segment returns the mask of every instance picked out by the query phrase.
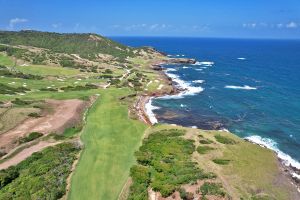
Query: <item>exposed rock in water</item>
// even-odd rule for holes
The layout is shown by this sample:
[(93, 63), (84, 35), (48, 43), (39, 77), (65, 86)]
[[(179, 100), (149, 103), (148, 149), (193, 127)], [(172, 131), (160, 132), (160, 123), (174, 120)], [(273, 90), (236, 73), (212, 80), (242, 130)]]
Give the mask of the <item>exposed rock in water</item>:
[(196, 62), (196, 60), (195, 59), (183, 58), (171, 58), (165, 61), (167, 65), (168, 64), (195, 64)]

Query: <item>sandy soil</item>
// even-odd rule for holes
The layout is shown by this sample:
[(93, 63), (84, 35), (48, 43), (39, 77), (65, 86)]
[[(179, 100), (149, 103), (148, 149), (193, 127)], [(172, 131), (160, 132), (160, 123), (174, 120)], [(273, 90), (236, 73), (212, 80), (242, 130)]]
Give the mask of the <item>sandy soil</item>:
[(0, 170), (8, 168), (8, 167), (16, 165), (27, 158), (33, 154), (33, 153), (38, 152), (46, 148), (46, 147), (53, 146), (60, 143), (61, 142), (54, 142), (42, 141), (37, 144), (29, 147), (25, 149), (16, 155), (12, 158), (0, 164)]
[(18, 145), (17, 141), (19, 137), (23, 137), (32, 132), (39, 132), (45, 134), (54, 133), (59, 133), (63, 132), (65, 128), (76, 124), (81, 120), (81, 116), (83, 111), (86, 106), (85, 102), (81, 100), (74, 99), (72, 100), (46, 100), (49, 110), (54, 110), (47, 113), (43, 116), (39, 118), (31, 118), (25, 121), (13, 129), (6, 132), (0, 135), (0, 149), (4, 150), (7, 153)]

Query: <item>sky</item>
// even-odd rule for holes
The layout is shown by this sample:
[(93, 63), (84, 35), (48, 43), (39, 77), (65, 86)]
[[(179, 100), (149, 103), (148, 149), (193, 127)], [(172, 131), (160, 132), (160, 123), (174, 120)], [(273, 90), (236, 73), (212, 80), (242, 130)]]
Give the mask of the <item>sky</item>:
[(55, 32), (81, 32), (97, 33), (106, 36), (158, 36), (181, 37), (209, 37), (232, 38), (266, 38), (289, 39), (300, 39), (300, 0), (0, 0), (0, 30), (9, 30), (14, 31), (28, 29)]

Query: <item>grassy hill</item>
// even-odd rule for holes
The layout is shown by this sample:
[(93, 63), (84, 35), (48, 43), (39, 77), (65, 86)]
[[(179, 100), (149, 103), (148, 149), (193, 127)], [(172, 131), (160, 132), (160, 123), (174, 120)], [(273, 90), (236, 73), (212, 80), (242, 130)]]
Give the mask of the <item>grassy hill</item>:
[(17, 32), (9, 31), (0, 31), (0, 43), (4, 44), (13, 45), (19, 45), (30, 46), (47, 49), (57, 53), (77, 54), (84, 58), (95, 59), (97, 54), (107, 54), (123, 58), (129, 56), (134, 56), (133, 50), (135, 49), (123, 45), (113, 41), (109, 39), (96, 34), (86, 33), (82, 34), (66, 33), (56, 33), (33, 31), (21, 31)]

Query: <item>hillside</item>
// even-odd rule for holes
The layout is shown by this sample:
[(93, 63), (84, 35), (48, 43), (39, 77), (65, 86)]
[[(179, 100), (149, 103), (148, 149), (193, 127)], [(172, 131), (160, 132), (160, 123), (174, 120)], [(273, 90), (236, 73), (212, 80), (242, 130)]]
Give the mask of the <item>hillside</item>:
[(191, 59), (170, 59), (151, 48), (133, 48), (125, 46), (95, 34), (64, 34), (33, 31), (22, 31), (18, 32), (0, 32), (0, 200), (5, 199), (132, 199), (137, 200), (146, 199), (191, 199), (195, 198), (208, 199), (283, 199), (297, 199), (299, 195), (281, 167), (274, 153), (223, 131), (208, 131), (171, 125), (151, 125), (145, 111), (145, 104), (151, 96), (160, 96), (177, 92), (171, 80), (166, 77), (157, 63), (192, 63)]
[(41, 64), (60, 65), (66, 67), (81, 68), (83, 69), (87, 66), (92, 67), (99, 66), (99, 62), (110, 65), (110, 64), (119, 65), (121, 63), (127, 63), (127, 59), (142, 56), (148, 53), (155, 52), (150, 48), (136, 48), (128, 47), (96, 34), (88, 33), (81, 34), (65, 33), (56, 33), (27, 30), (28, 31), (21, 31), (17, 32), (11, 31), (0, 31), (0, 51), (5, 52), (10, 56), (12, 56), (25, 62), (29, 62), (33, 64)]
[(18, 45), (31, 46), (50, 50), (57, 53), (77, 54), (84, 58), (95, 59), (96, 55), (100, 53), (103, 54), (107, 54), (116, 56), (121, 57), (133, 56), (133, 50), (135, 49), (120, 44), (96, 34), (87, 33), (85, 34), (67, 34), (45, 32), (33, 31), (7, 32), (2, 31), (0, 34), (0, 43), (11, 45)]

